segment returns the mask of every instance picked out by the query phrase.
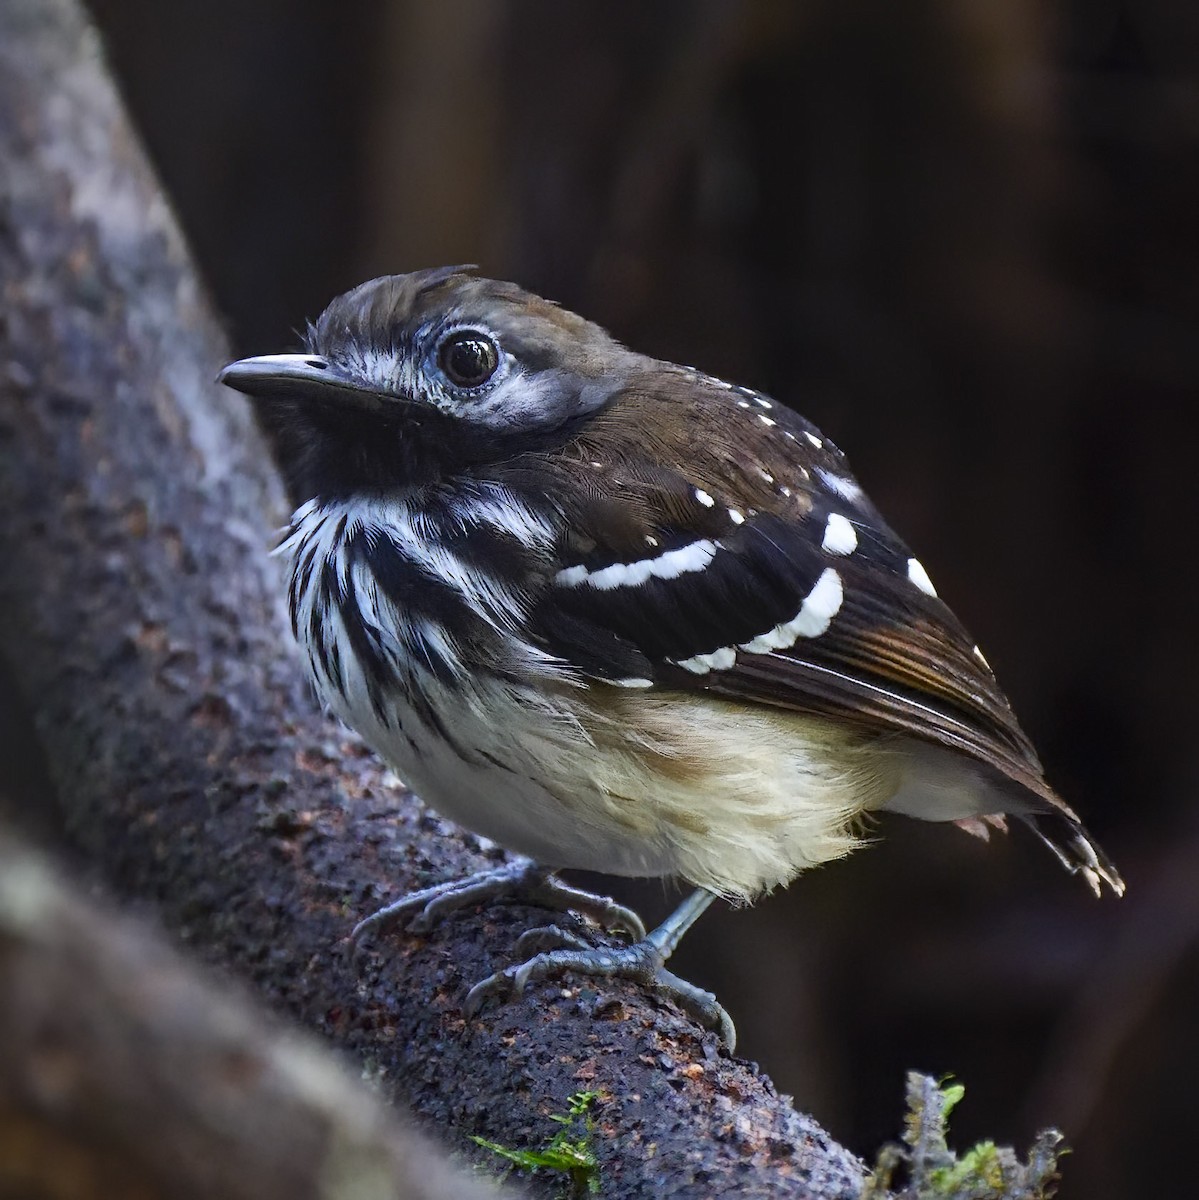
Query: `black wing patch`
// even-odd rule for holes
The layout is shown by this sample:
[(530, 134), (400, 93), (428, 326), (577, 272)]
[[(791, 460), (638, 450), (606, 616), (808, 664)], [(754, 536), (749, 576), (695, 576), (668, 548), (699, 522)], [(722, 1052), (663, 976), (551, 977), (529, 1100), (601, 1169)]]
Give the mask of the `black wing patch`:
[[(599, 625), (635, 647), (652, 661), (683, 660), (752, 638), (791, 617), (821, 571), (819, 552), (804, 539), (791, 536), (779, 518), (762, 517), (720, 539), (695, 539), (670, 552), (607, 568), (555, 588), (550, 603), (580, 622)], [(664, 575), (650, 575), (641, 582), (633, 582), (644, 569), (639, 564), (665, 561)], [(702, 562), (698, 569), (685, 569), (690, 564)]]
[(549, 650), (594, 677), (615, 682), (643, 681), (850, 720), (883, 731), (905, 732), (974, 755), (1039, 792), (1044, 787), (1039, 763), (985, 662), (956, 618), (932, 590), (923, 570), (846, 473), (837, 474), (831, 487), (814, 471), (808, 491), (772, 512), (734, 509), (721, 497), (726, 528), (717, 536), (698, 536), (676, 526), (653, 525), (657, 545), (636, 558), (606, 548), (591, 525), (586, 541), (590, 563), (568, 560), (532, 615), (534, 629)]

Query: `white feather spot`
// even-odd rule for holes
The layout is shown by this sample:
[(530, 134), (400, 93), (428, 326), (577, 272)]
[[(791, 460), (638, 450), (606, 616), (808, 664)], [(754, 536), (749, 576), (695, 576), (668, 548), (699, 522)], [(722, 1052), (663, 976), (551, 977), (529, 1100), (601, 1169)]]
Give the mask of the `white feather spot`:
[(804, 436), (816, 449), (822, 449), (824, 444), (821, 438), (808, 431), (804, 431)]
[(856, 531), (852, 523), (840, 513), (831, 513), (828, 517), (821, 548), (833, 555), (849, 555), (856, 549), (858, 541)]
[(913, 557), (908, 559), (907, 570), (908, 579), (920, 590), (931, 597), (937, 597), (936, 590), (926, 570), (919, 560)]
[(768, 483), (773, 484), (775, 481), (773, 475), (763, 469), (759, 469), (759, 472), (762, 478)]
[(728, 511), (728, 515), (733, 524), (738, 526), (744, 523), (746, 517), (740, 511), (730, 508)]
[(647, 678), (633, 677), (622, 679), (615, 679), (608, 681), (615, 686), (627, 688), (649, 688), (654, 686), (653, 681)]
[(990, 665), (984, 654), (979, 646), (975, 644), (972, 651), (974, 655), (988, 671), (992, 670)]
[(825, 632), (839, 611), (844, 599), (843, 585), (839, 573), (831, 568), (826, 568), (804, 600), (794, 618), (738, 647), (749, 653), (766, 653), (791, 647), (800, 637), (811, 638), (820, 636)]
[(710, 508), (714, 506), (715, 502), (714, 498), (707, 492), (699, 488), (694, 488), (694, 496), (697, 502), (706, 507)]
[(768, 410), (772, 408), (771, 402), (760, 396), (755, 396), (755, 402), (761, 407)]
[(697, 655), (687, 659), (678, 661), (677, 665), (695, 674), (706, 674), (712, 670), (724, 670), (733, 666), (736, 659), (736, 650), (732, 647), (723, 647), (707, 654)]
[(577, 586), (587, 579), (589, 573), (587, 568), (582, 565), (576, 565), (559, 571), (556, 577), (556, 581), (559, 585), (569, 587)]
[(792, 489), (786, 485), (780, 485), (779, 490), (780, 494), (788, 498), (792, 496)]
[(769, 427), (776, 426), (777, 422), (771, 418), (759, 412), (758, 417), (760, 422)]
[(744, 400), (737, 401), (739, 407), (743, 409), (749, 409), (751, 406), (749, 402)]
[(647, 535), (645, 535), (645, 543), (651, 547), (658, 547), (660, 543), (658, 539), (652, 535)]
[(574, 566), (563, 569), (556, 577), (556, 582), (563, 587), (577, 587), (585, 584), (602, 591), (625, 587), (639, 586), (651, 578), (672, 579), (684, 574), (700, 571), (707, 567), (717, 551), (716, 543), (708, 539), (702, 539), (658, 556), (629, 563), (616, 563), (595, 571), (589, 571), (583, 566)]
[(817, 474), (825, 485), (833, 492), (849, 503), (855, 503), (862, 498), (861, 488), (851, 479), (821, 468), (817, 468)]

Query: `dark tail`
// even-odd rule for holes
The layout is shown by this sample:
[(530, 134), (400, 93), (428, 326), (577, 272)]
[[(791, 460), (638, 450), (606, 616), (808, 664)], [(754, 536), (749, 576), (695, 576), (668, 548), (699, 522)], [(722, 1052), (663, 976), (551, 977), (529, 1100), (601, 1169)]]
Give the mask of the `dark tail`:
[(1023, 813), (1017, 814), (1054, 853), (1068, 871), (1082, 875), (1097, 897), (1102, 894), (1102, 884), (1106, 883), (1118, 897), (1125, 893), (1125, 885), (1114, 865), (1103, 850), (1091, 837), (1081, 823), (1066, 812), (1049, 811), (1045, 812)]

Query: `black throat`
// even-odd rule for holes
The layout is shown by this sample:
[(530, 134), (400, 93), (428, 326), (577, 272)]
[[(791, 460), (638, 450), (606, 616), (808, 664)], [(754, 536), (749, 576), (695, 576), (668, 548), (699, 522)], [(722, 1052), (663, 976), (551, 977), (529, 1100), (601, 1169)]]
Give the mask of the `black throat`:
[(291, 497), (297, 503), (311, 499), (336, 500), (367, 492), (383, 493), (427, 487), (456, 476), (486, 477), (489, 468), (528, 454), (551, 451), (570, 443), (590, 417), (589, 413), (549, 430), (500, 432), (476, 427), (427, 407), (405, 406), (383, 411), (369, 411), (275, 399), (267, 404), (267, 420), (278, 449)]

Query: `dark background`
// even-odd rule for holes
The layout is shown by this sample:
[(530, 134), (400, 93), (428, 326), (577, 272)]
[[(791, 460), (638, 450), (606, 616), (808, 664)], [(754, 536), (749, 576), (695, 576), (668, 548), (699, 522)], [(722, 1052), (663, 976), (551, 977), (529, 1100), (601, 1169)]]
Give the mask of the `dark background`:
[[(750, 911), (711, 914), (683, 944), (679, 972), (715, 989), (739, 1022), (742, 1049), (843, 1141), (865, 1155), (898, 1132), (904, 1069), (953, 1072), (968, 1085), (954, 1135), (1024, 1142), (1044, 1123), (1060, 1124), (1073, 1147), (1062, 1195), (1095, 1199), (1194, 1194), (1189, 1150), (1199, 1111), (1190, 1082), (1199, 1063), (1199, 850), (1195, 608), (1196, 400), (1199, 383), (1199, 9), (1193, 0), (828, 0), (727, 3), (565, 3), (561, 0), (92, 0), (113, 63), (240, 353), (284, 350), (333, 295), (373, 275), (450, 262), (475, 262), (600, 321), (632, 346), (761, 388), (800, 409), (847, 450), (859, 476), (984, 647), (1062, 793), (1083, 812), (1130, 882), (1129, 898), (1099, 903), (1020, 830), (987, 846), (951, 828), (888, 820), (878, 845), (811, 875)], [(667, 906), (660, 886), (619, 885), (657, 918)]]

